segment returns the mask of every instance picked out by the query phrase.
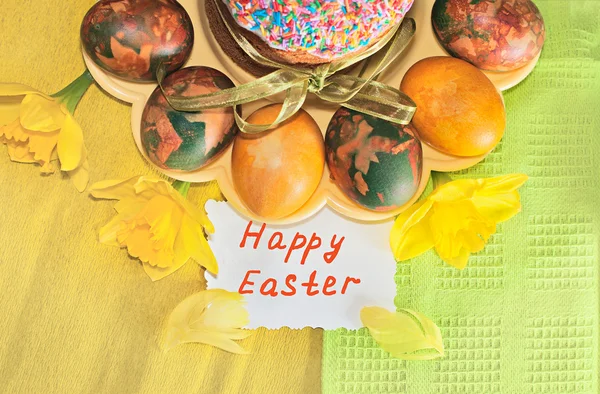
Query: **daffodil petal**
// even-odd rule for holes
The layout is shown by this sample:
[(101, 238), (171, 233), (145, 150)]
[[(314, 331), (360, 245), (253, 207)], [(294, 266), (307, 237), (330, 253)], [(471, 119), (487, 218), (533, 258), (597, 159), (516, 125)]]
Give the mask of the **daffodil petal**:
[(16, 120), (20, 122), (19, 118), (20, 114), (20, 107), (22, 98), (16, 97), (4, 97), (0, 96), (0, 126), (8, 125)]
[(458, 179), (460, 180), (455, 180), (442, 185), (435, 189), (428, 197), (428, 199), (438, 202), (455, 202), (463, 199), (470, 198), (478, 186), (477, 180), (467, 179)]
[(422, 254), (433, 246), (433, 239), (430, 232), (428, 222), (425, 218), (432, 206), (433, 202), (427, 199), (413, 205), (397, 217), (390, 233), (390, 244), (393, 253), (397, 261), (404, 261)]
[(174, 200), (183, 198), (184, 197), (172, 188), (171, 184), (164, 179), (152, 176), (141, 176), (133, 186), (137, 195), (167, 195), (171, 196)]
[(0, 126), (0, 136), (4, 136), (7, 140), (13, 140), (17, 142), (24, 142), (28, 140), (29, 136), (20, 124), (20, 120), (17, 118), (12, 122), (4, 126)]
[(203, 226), (204, 230), (207, 234), (212, 234), (215, 230), (213, 224), (210, 220), (204, 207), (208, 200), (225, 201), (225, 199), (220, 190), (216, 181), (194, 184), (194, 194), (201, 194), (197, 204), (192, 203), (193, 197), (186, 201), (186, 209), (195, 220)]
[(154, 282), (162, 279), (170, 275), (179, 269), (184, 265), (186, 261), (183, 261), (183, 263), (178, 262), (173, 264), (172, 266), (164, 267), (153, 266), (147, 262), (143, 262), (143, 267), (145, 272), (150, 278)]
[(214, 227), (212, 223), (209, 219), (205, 211), (193, 204), (181, 195), (178, 191), (173, 188), (169, 182), (161, 178), (146, 176), (141, 176), (134, 186), (137, 195), (144, 196), (150, 196), (155, 194), (168, 195), (175, 201), (182, 206), (183, 209), (199, 223), (202, 225), (207, 233), (214, 233)]
[(175, 308), (171, 314), (169, 321), (170, 326), (180, 327), (184, 328), (203, 318), (203, 314), (206, 308), (213, 302), (220, 299), (228, 299), (243, 302), (244, 298), (242, 295), (236, 292), (230, 292), (226, 290), (217, 288), (198, 292), (188, 297), (184, 300)]
[(508, 193), (514, 191), (523, 185), (528, 180), (528, 176), (524, 174), (510, 174), (491, 178), (482, 179), (482, 184), (480, 189), (476, 191), (476, 195), (494, 195)]
[(490, 236), (496, 232), (496, 226), (495, 222), (491, 221), (478, 220), (474, 220), (469, 223), (469, 230), (474, 233), (479, 235), (483, 240), (487, 242)]
[(8, 140), (7, 143), (8, 153), (11, 160), (15, 162), (28, 163), (35, 163), (36, 161), (34, 157), (33, 153), (29, 152), (29, 149), (26, 143), (12, 141)]
[(369, 331), (371, 335), (381, 348), (396, 358), (422, 360), (442, 357), (444, 353), (443, 343), (440, 330), (432, 321), (422, 314), (406, 309), (402, 309), (395, 313), (379, 307), (364, 307), (359, 314), (363, 324)]
[(42, 164), (40, 168), (40, 172), (43, 174), (49, 174), (54, 173), (54, 166), (50, 163), (52, 162), (46, 162)]
[(249, 352), (243, 348), (238, 344), (231, 339), (221, 334), (217, 333), (203, 332), (191, 331), (187, 333), (186, 332), (186, 336), (180, 340), (180, 343), (188, 343), (195, 342), (204, 344), (216, 347), (231, 353), (238, 354), (249, 354)]
[(424, 201), (418, 202), (403, 212), (396, 218), (392, 232), (398, 236), (398, 237), (402, 237), (410, 228), (412, 226), (422, 221), (432, 207), (433, 203), (430, 199), (425, 199)]
[(491, 221), (497, 222), (497, 223), (505, 221), (517, 214), (521, 209), (520, 196), (516, 190), (508, 193), (495, 195), (477, 195), (472, 198), (472, 201), (479, 213)]
[(468, 260), (470, 256), (470, 252), (466, 248), (462, 247), (455, 255), (448, 254), (444, 254), (444, 251), (440, 250), (436, 244), (436, 250), (444, 262), (461, 270), (467, 266)]
[[(234, 340), (240, 340), (245, 339), (252, 335), (253, 333), (251, 330), (247, 329), (232, 329), (222, 328), (220, 329), (229, 339)], [(249, 323), (245, 323), (244, 325), (248, 324)]]
[(191, 257), (200, 265), (204, 267), (210, 272), (214, 274), (218, 274), (218, 264), (214, 255), (206, 239), (202, 233), (202, 227), (196, 223), (190, 216), (185, 215), (183, 219), (179, 233), (176, 242), (176, 249), (180, 248), (183, 250), (188, 251), (190, 257)]
[[(442, 237), (436, 241), (435, 245), (435, 249), (438, 254), (443, 260), (449, 264), (457, 267), (462, 269), (466, 265), (466, 261), (462, 264), (452, 262), (461, 254), (459, 253), (464, 249), (459, 237), (458, 233), (452, 236), (447, 235)], [(468, 259), (468, 253), (467, 256)]]
[(107, 224), (100, 228), (99, 233), (99, 242), (107, 245), (116, 246), (121, 246), (117, 239), (117, 235), (119, 230), (120, 230), (123, 219), (120, 214), (111, 219)]
[(26, 129), (34, 131), (47, 132), (58, 130), (62, 127), (65, 120), (65, 115), (59, 105), (54, 99), (37, 94), (27, 94), (21, 103), (20, 112), (20, 119), (22, 126)]
[(89, 182), (89, 163), (87, 158), (83, 160), (82, 164), (72, 171), (68, 171), (68, 175), (76, 188), (80, 193), (85, 190)]
[(128, 252), (131, 256), (139, 258), (142, 262), (146, 263), (150, 261), (155, 252), (150, 241), (151, 233), (148, 225), (139, 225), (134, 227), (122, 238), (118, 236), (119, 242), (125, 244), (127, 247)]
[(428, 220), (423, 220), (410, 228), (408, 231), (401, 236), (394, 234), (392, 229), (391, 240), (392, 250), (397, 261), (405, 261), (417, 257), (433, 247), (434, 243)]
[(50, 162), (52, 153), (56, 147), (59, 136), (59, 131), (49, 132), (40, 132), (28, 131), (29, 140), (28, 144), (30, 152), (34, 153), (34, 157), (38, 162), (45, 163)]
[(44, 97), (49, 97), (38, 90), (26, 85), (17, 83), (0, 83), (0, 96), (18, 96), (30, 94), (37, 94)]
[[(231, 330), (230, 327), (242, 327), (249, 324), (249, 316), (245, 309), (246, 305), (245, 300), (230, 296), (226, 294), (221, 296), (214, 301), (214, 303), (219, 305), (219, 308), (208, 308), (204, 311), (204, 315), (202, 321), (202, 325), (218, 328), (220, 332), (231, 334)], [(190, 322), (190, 327), (194, 329), (201, 329), (198, 325), (193, 322)]]
[(163, 179), (154, 177), (141, 177), (135, 185), (136, 192), (141, 195), (148, 193), (156, 193), (164, 195), (168, 195), (179, 204), (193, 217), (204, 226), (205, 230), (209, 233), (214, 232), (214, 228), (205, 211), (200, 209), (185, 198), (176, 190), (172, 187), (170, 183)]
[(140, 177), (136, 176), (125, 180), (107, 180), (94, 183), (90, 188), (90, 194), (96, 198), (107, 199), (117, 199), (121, 200), (126, 199), (130, 199), (134, 200), (138, 198), (133, 187)]
[(239, 323), (248, 322), (248, 312), (244, 307), (245, 303), (244, 299), (240, 294), (226, 291), (221, 289), (210, 289), (195, 294), (182, 301), (172, 312), (167, 325), (167, 347), (170, 348), (182, 343), (197, 342), (214, 346), (233, 353), (247, 353), (243, 348), (232, 340), (245, 338), (252, 332), (244, 333)]
[(458, 235), (460, 238), (460, 244), (462, 244), (464, 248), (470, 251), (470, 253), (476, 253), (482, 250), (485, 246), (485, 242), (477, 232), (473, 231), (472, 232), (471, 228), (460, 231)]
[(69, 114), (65, 117), (63, 125), (58, 138), (57, 147), (58, 156), (61, 164), (61, 170), (66, 171), (71, 171), (77, 168), (81, 164), (84, 154), (85, 146), (84, 146), (82, 129), (72, 116)]

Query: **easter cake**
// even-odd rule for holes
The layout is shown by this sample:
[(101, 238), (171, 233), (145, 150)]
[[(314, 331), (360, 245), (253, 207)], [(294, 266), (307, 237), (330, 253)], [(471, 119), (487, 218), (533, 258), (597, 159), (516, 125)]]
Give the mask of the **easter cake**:
[(264, 74), (270, 70), (257, 64), (247, 56), (232, 38), (217, 8), (217, 3), (221, 8), (221, 13), (227, 20), (228, 24), (244, 36), (261, 55), (277, 62), (294, 65), (316, 65), (346, 59), (361, 53), (384, 37), (386, 33), (400, 22), (413, 4), (413, 0), (216, 0), (209, 0), (204, 3), (212, 33), (223, 49), (237, 64), (256, 75)]

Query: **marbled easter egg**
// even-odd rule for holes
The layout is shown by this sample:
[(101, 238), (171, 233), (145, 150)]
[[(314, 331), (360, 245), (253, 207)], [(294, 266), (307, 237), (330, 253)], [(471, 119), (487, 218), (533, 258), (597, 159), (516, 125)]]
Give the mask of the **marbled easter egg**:
[(193, 45), (194, 35), (191, 19), (182, 6), (174, 0), (102, 0), (95, 4), (84, 17), (80, 31), (81, 38), (84, 50), (94, 63), (111, 74), (132, 81), (151, 81), (156, 79), (156, 71), (159, 64), (164, 64), (168, 73), (176, 70), (182, 66), (189, 57)]
[(329, 124), (325, 139), (327, 162), (333, 181), (349, 198), (367, 209), (378, 211), (386, 211), (395, 209), (407, 203), (417, 192), (421, 180), (423, 165), (422, 148), (411, 125), (404, 126), (342, 107), (333, 116)]
[[(305, 111), (301, 109), (295, 115), (272, 130), (254, 135), (239, 133), (234, 142), (232, 154), (231, 168), (234, 186), (239, 196), (249, 210), (265, 219), (276, 219), (288, 216), (302, 207), (311, 197), (319, 185), (324, 169), (325, 161), (323, 136), (315, 120)], [(275, 120), (281, 108), (281, 104), (274, 104), (258, 109), (246, 120), (253, 124), (268, 124)]]
[[(231, 143), (238, 130), (232, 107), (203, 110), (196, 112), (181, 112), (173, 109), (168, 103), (161, 90), (157, 87), (149, 98), (143, 111), (141, 125), (141, 143), (149, 159), (159, 167), (171, 170), (193, 171), (209, 164)], [(225, 75), (219, 71), (208, 67), (185, 67), (166, 77), (162, 85), (168, 95), (194, 96), (234, 87), (234, 83)]]
[(466, 157), (483, 155), (491, 151), (499, 142), (503, 136), (506, 124), (505, 108), (500, 93), (482, 71), (465, 61), (451, 57), (432, 57), (423, 59), (412, 66), (403, 77), (400, 88), (405, 93), (417, 104), (417, 110), (412, 120), (420, 140), (447, 154)]
[(545, 39), (545, 28), (543, 18), (535, 4), (530, 0), (436, 0), (432, 12), (432, 23), (439, 41), (450, 54), (467, 61), (481, 69), (493, 71), (511, 71), (524, 66), (535, 58), (541, 52)]

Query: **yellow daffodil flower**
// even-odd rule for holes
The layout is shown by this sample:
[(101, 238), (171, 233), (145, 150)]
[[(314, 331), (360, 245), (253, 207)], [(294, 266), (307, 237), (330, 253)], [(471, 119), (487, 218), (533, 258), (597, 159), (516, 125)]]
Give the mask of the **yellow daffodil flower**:
[(490, 236), (496, 232), (496, 224), (507, 220), (519, 212), (521, 207), (519, 194), (517, 190), (528, 178), (522, 174), (513, 174), (485, 179), (466, 179), (456, 180), (440, 185), (426, 198), (399, 215), (394, 224), (390, 237), (392, 250), (397, 260), (402, 261), (413, 258), (433, 248), (445, 262), (460, 269), (465, 268), (470, 255), (483, 249)]
[(111, 245), (127, 248), (130, 255), (142, 261), (145, 272), (155, 281), (161, 279), (177, 270), (191, 258), (211, 272), (216, 274), (218, 270), (217, 263), (203, 232), (214, 233), (214, 228), (204, 210), (196, 207), (185, 198), (191, 184), (183, 182), (175, 182), (176, 189), (168, 182), (160, 178), (140, 176), (125, 180), (109, 180), (96, 183), (91, 186), (91, 195), (97, 198), (119, 200), (114, 207), (118, 214), (110, 222), (100, 229), (100, 242)]
[(174, 309), (168, 321), (165, 346), (167, 350), (184, 343), (196, 342), (214, 346), (233, 353), (243, 354), (249, 353), (233, 340), (243, 339), (251, 335), (252, 331), (240, 329), (249, 323), (249, 315), (245, 307), (245, 300), (239, 293), (218, 289), (209, 289), (195, 294), (187, 298)]
[(88, 172), (89, 166), (81, 128), (72, 115), (79, 100), (93, 81), (90, 73), (86, 71), (85, 73), (61, 91), (51, 96), (25, 85), (13, 83), (0, 83), (0, 141), (7, 146), (9, 155), (12, 161), (27, 163), (38, 163), (41, 167), (41, 173), (54, 173), (54, 168), (51, 161), (58, 159), (60, 163), (60, 168), (68, 174), (74, 183), (75, 187), (81, 192), (86, 188), (89, 178)]

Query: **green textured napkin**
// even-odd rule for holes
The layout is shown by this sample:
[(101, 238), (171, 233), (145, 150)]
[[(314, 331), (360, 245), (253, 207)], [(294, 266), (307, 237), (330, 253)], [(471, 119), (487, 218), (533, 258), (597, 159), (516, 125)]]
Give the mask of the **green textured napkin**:
[(600, 0), (535, 0), (545, 18), (548, 35), (542, 58), (533, 74), (519, 86), (505, 93), (508, 116), (508, 127), (502, 143), (482, 164), (452, 176), (474, 178), (521, 172), (529, 175), (530, 179), (521, 190), (523, 212), (502, 225), (483, 251), (471, 259), (464, 272), (445, 265), (432, 251), (406, 264), (399, 264), (396, 276), (397, 289), (396, 306), (420, 311), (432, 319), (441, 328), (447, 355), (439, 361), (402, 361), (390, 358), (377, 346), (364, 329), (359, 331), (340, 330), (324, 332), (322, 384), (324, 393), (516, 393), (598, 393), (599, 309), (600, 167)]

